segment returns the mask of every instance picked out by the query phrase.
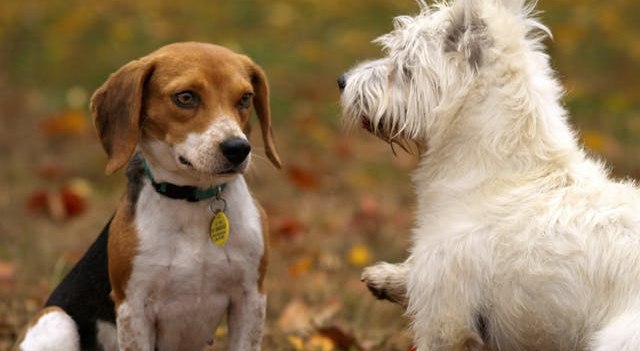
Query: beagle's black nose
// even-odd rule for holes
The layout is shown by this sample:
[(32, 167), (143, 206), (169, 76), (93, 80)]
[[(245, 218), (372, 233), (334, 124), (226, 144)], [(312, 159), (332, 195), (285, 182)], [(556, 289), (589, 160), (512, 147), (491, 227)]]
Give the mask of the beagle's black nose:
[(248, 141), (242, 138), (231, 138), (226, 140), (220, 144), (220, 148), (222, 153), (227, 159), (231, 163), (235, 166), (239, 165), (244, 161), (251, 150), (251, 147)]
[(338, 77), (337, 82), (340, 92), (341, 92), (345, 89), (346, 85), (346, 78), (344, 74), (343, 74)]

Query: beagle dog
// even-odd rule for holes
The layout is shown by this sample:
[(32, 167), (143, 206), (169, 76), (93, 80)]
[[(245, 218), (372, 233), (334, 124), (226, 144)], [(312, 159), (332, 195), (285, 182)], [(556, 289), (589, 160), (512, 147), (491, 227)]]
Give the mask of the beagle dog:
[(226, 313), (227, 317), (230, 350), (260, 350), (265, 314), (266, 297), (263, 287), (268, 248), (266, 215), (248, 189), (243, 173), (250, 165), (251, 147), (247, 139), (252, 102), (261, 125), (261, 130), (267, 156), (277, 168), (281, 164), (272, 138), (268, 86), (264, 71), (249, 58), (217, 45), (189, 42), (168, 45), (119, 69), (93, 94), (91, 105), (95, 126), (108, 157), (106, 172), (110, 174), (127, 165), (127, 189), (114, 215), (84, 256), (51, 294), (44, 309), (33, 319), (16, 345), (16, 350), (134, 350), (138, 351), (201, 350), (213, 341), (214, 331)]

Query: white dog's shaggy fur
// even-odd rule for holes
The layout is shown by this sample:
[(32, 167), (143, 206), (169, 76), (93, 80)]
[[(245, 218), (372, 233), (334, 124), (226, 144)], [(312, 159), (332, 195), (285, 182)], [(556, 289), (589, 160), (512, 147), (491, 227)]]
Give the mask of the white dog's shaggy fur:
[(345, 120), (362, 125), (388, 142), (413, 142), (418, 145), (421, 161), (413, 177), (417, 194), (417, 214), (410, 257), (401, 265), (380, 264), (366, 269), (362, 278), (377, 295), (406, 304), (418, 350), (591, 350), (640, 351), (640, 193), (632, 182), (613, 182), (602, 165), (588, 157), (576, 140), (560, 102), (562, 90), (551, 69), (541, 42), (549, 31), (532, 16), (533, 7), (518, 0), (459, 0), (432, 6), (423, 5), (417, 17), (396, 17), (394, 31), (378, 39), (389, 56), (360, 64), (340, 79)]

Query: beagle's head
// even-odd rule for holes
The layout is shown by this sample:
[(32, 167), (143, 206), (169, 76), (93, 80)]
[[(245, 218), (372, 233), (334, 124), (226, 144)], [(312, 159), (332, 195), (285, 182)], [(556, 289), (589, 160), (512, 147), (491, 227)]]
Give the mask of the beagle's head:
[(261, 123), (261, 130), (267, 156), (278, 169), (281, 163), (272, 137), (268, 85), (264, 71), (248, 57), (216, 45), (190, 42), (168, 45), (142, 58), (132, 61), (115, 72), (94, 94), (91, 101), (94, 123), (108, 158), (106, 172), (110, 174), (124, 167), (138, 147), (150, 164), (180, 178), (194, 181), (216, 180), (242, 173), (249, 164), (251, 147), (247, 139), (252, 104)]

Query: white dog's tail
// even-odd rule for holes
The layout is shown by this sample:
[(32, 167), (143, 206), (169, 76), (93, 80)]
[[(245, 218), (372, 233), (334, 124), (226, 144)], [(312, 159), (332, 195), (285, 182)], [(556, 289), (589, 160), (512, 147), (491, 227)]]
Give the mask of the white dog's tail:
[(27, 328), (23, 337), (20, 337), (14, 348), (14, 351), (80, 351), (80, 338), (76, 324), (72, 318), (60, 308), (55, 306), (50, 306), (41, 311), (39, 315), (33, 319), (31, 324)]
[(613, 319), (600, 330), (596, 334), (591, 344), (591, 351), (636, 351), (640, 350), (640, 309), (628, 309), (625, 312)]

